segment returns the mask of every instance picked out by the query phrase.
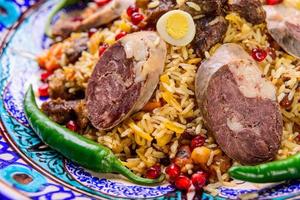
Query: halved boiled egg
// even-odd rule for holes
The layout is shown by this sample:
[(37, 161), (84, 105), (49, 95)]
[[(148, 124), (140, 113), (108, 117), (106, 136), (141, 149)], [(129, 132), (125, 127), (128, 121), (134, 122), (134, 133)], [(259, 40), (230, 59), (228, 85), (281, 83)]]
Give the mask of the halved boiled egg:
[(160, 18), (157, 23), (157, 30), (163, 40), (164, 40), (170, 44), (177, 46), (185, 46), (190, 43), (191, 43), (195, 36), (196, 30), (195, 24), (193, 19), (191, 15), (188, 13), (184, 11), (178, 10), (174, 10), (168, 12), (162, 16)]

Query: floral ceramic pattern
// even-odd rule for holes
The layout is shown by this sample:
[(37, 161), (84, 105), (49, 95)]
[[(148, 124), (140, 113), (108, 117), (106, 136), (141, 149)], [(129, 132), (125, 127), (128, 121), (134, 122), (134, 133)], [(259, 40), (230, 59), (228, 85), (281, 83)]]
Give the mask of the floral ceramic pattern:
[(16, 188), (27, 196), (33, 199), (58, 199), (54, 197), (63, 197), (74, 198), (79, 197), (84, 200), (89, 198), (82, 194), (75, 192), (52, 181), (34, 169), (29, 165), (24, 162), (16, 152), (12, 150), (8, 143), (0, 136), (0, 180), (4, 181), (11, 186)]
[(118, 197), (129, 198), (142, 198), (157, 197), (165, 195), (175, 190), (173, 186), (169, 185), (165, 185), (157, 187), (147, 187), (132, 185), (127, 185), (121, 182), (111, 181), (104, 178), (101, 178), (94, 176), (83, 168), (71, 162), (66, 161), (65, 167), (68, 172), (73, 176), (75, 180), (79, 181), (82, 184), (88, 187), (109, 195)]
[[(12, 33), (10, 38), (6, 41), (8, 45), (3, 50), (0, 60), (0, 114), (1, 120), (0, 127), (3, 133), (3, 137), (0, 136), (0, 180), (11, 187), (22, 192), (20, 195), (27, 196), (33, 199), (76, 199), (105, 198), (111, 199), (120, 198), (141, 198), (150, 197), (160, 199), (181, 199), (181, 192), (175, 191), (173, 187), (169, 185), (149, 187), (137, 186), (130, 185), (122, 182), (109, 180), (101, 176), (95, 176), (81, 167), (74, 164), (68, 161), (64, 162), (64, 158), (59, 154), (44, 145), (29, 127), (22, 109), (22, 102), (25, 89), (30, 82), (36, 83), (39, 71), (38, 67), (32, 58), (44, 48), (48, 46), (50, 40), (45, 37), (43, 32), (45, 19), (49, 10), (57, 1), (47, 1), (26, 16), (26, 20), (19, 25)], [(259, 193), (261, 199), (280, 198), (299, 194), (300, 190), (300, 181), (295, 181), (279, 185), (270, 189), (258, 190), (245, 187), (235, 188), (220, 188), (218, 199), (236, 199), (242, 194), (252, 192)], [(0, 0), (0, 7), (3, 12), (0, 12), (0, 40), (3, 33), (17, 21), (21, 14), (30, 6), (36, 3), (38, 0)], [(0, 199), (4, 199), (6, 193), (0, 187)], [(202, 199), (215, 199), (211, 195), (203, 194)], [(18, 150), (12, 150), (11, 145)]]

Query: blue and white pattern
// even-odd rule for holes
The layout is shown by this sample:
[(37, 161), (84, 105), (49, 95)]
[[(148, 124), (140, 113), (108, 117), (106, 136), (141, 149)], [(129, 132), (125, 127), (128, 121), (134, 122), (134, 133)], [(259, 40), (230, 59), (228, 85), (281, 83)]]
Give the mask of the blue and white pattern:
[(25, 126), (29, 126), (28, 122), (25, 116), (24, 112), (22, 112), (22, 103), (17, 101), (21, 100), (19, 99), (21, 98), (15, 99), (15, 98), (12, 94), (13, 91), (9, 91), (11, 90), (11, 84), (10, 82), (4, 91), (2, 97), (3, 95), (3, 99), (4, 105), (6, 109), (10, 114), (12, 116), (21, 123)]
[(150, 198), (159, 197), (167, 194), (174, 191), (175, 189), (172, 185), (165, 185), (157, 187), (147, 187), (132, 185), (127, 184), (123, 182), (111, 181), (105, 178), (101, 178), (94, 176), (89, 172), (83, 168), (69, 161), (66, 161), (65, 167), (68, 172), (72, 175), (74, 179), (78, 181), (82, 184), (88, 187), (103, 193), (109, 195), (117, 197), (130, 198)]
[[(8, 194), (4, 190), (10, 187), (15, 188), (15, 191), (22, 191), (21, 195), (25, 195), (32, 199), (80, 199), (103, 198), (109, 199), (134, 198), (155, 198), (161, 200), (174, 200), (181, 199), (181, 191), (175, 191), (171, 185), (167, 185), (150, 187), (138, 186), (118, 181), (106, 179), (104, 175), (96, 175), (69, 161), (64, 162), (64, 158), (59, 154), (49, 148), (45, 148), (34, 132), (28, 127), (28, 123), (22, 109), (22, 104), (24, 92), (30, 82), (35, 82), (39, 72), (38, 66), (31, 58), (48, 46), (51, 41), (44, 36), (44, 23), (49, 9), (60, 0), (54, 0), (52, 1), (47, 1), (40, 7), (30, 14), (26, 20), (22, 23), (12, 35), (7, 44), (0, 58), (0, 117), (1, 121), (0, 127), (4, 135), (10, 142), (5, 141), (1, 135), (0, 138), (0, 199), (6, 199)], [(238, 188), (233, 188), (223, 187), (219, 189), (219, 197), (214, 197), (208, 194), (203, 194), (202, 198), (210, 200), (215, 199), (238, 199), (242, 194), (255, 192), (259, 194), (259, 199), (284, 199), (284, 197), (292, 197), (300, 194), (300, 181), (293, 181), (287, 183), (278, 185), (274, 187), (261, 190), (253, 189), (243, 185)], [(0, 8), (6, 11), (6, 16), (0, 15), (0, 40), (3, 33), (18, 20), (22, 12), (39, 0), (0, 0)], [(10, 145), (18, 149), (19, 154), (15, 151), (11, 149)], [(9, 185), (2, 188), (2, 181)], [(13, 176), (17, 174), (21, 176), (20, 180)], [(15, 194), (11, 194), (12, 199)]]
[[(55, 183), (34, 169), (23, 160), (16, 152), (12, 150), (8, 143), (0, 136), (0, 180), (4, 181), (11, 186), (16, 188), (21, 191), (25, 194), (32, 199), (37, 199), (35, 200), (44, 199), (65, 199), (65, 197), (75, 198), (79, 197), (84, 200), (91, 199), (85, 195), (75, 192), (59, 184)], [(22, 184), (13, 179), (13, 174), (19, 174), (21, 173), (31, 177), (33, 181), (28, 184)], [(11, 194), (13, 198), (14, 194)], [(0, 199), (4, 199), (2, 196)], [(1, 188), (1, 190), (6, 188)]]

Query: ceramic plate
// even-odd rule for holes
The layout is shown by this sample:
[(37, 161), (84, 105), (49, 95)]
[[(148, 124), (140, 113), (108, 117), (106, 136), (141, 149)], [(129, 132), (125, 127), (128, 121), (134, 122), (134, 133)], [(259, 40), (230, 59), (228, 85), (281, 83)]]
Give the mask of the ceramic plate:
[[(43, 144), (29, 126), (22, 109), (22, 104), (24, 92), (29, 83), (36, 82), (39, 73), (39, 69), (33, 57), (49, 46), (51, 42), (44, 34), (44, 24), (49, 11), (58, 0), (47, 1), (25, 0), (0, 0), (0, 37), (1, 41), (0, 74), (0, 91), (1, 95), (0, 104), (0, 126), (1, 130), (0, 141), (0, 199), (92, 199), (164, 199), (193, 199), (193, 194), (187, 196), (168, 184), (150, 187), (134, 185), (124, 181), (121, 177), (114, 175), (95, 174), (65, 159), (59, 154)], [(205, 193), (197, 199), (236, 199), (247, 193), (253, 193), (253, 197), (257, 197), (261, 199), (285, 199), (295, 197), (300, 194), (300, 181), (294, 181), (277, 185), (255, 185), (242, 182), (235, 188), (221, 187), (217, 198)]]

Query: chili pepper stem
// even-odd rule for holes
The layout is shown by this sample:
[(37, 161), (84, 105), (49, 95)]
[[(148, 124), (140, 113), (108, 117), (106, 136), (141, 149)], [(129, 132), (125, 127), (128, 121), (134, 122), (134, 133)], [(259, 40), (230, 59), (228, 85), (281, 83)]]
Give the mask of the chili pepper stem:
[[(162, 182), (165, 178), (165, 176), (163, 174), (159, 177), (156, 179), (151, 179), (143, 178), (134, 174), (133, 172), (126, 167), (122, 165), (118, 164), (115, 164), (113, 168), (114, 171), (121, 174), (133, 182), (139, 184), (146, 185), (144, 184), (149, 185), (154, 184)], [(119, 162), (118, 160), (117, 162)]]

